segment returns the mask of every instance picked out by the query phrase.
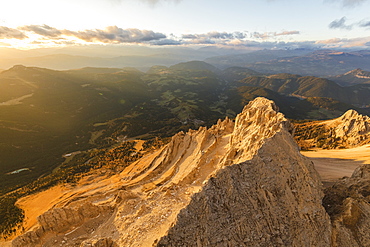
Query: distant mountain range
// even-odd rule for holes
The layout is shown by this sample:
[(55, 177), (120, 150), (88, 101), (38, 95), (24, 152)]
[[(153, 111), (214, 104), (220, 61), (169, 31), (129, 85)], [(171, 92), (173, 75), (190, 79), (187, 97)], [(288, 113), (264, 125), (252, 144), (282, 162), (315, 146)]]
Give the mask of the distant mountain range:
[(15, 65), (21, 64), (26, 66), (39, 67), (62, 70), (73, 69), (79, 69), (85, 67), (113, 67), (117, 68), (126, 67), (134, 67), (144, 71), (148, 70), (151, 66), (158, 65), (170, 66), (182, 62), (194, 60), (203, 60), (210, 57), (228, 54), (236, 54), (249, 52), (242, 49), (207, 47), (196, 49), (185, 47), (172, 47), (160, 48), (162, 47), (153, 48), (142, 46), (137, 46), (133, 45), (127, 46), (119, 46), (90, 45), (88, 46), (74, 46), (58, 48), (45, 48), (26, 50), (20, 50), (9, 48), (0, 47), (0, 52), (2, 56), (0, 63), (0, 69), (8, 69)]
[[(274, 100), (282, 112), (288, 117), (294, 119), (325, 119), (337, 117), (349, 109), (355, 109), (363, 114), (370, 114), (366, 108), (359, 108), (370, 104), (370, 86), (366, 84), (342, 87), (327, 79), (309, 76), (305, 77), (289, 74), (265, 75), (244, 67), (231, 67), (223, 70), (202, 61), (191, 61), (177, 64), (169, 67), (163, 66), (153, 66), (145, 73), (133, 68), (101, 68), (87, 67), (79, 69), (59, 71), (36, 67), (15, 66), (0, 73), (0, 144), (2, 152), (0, 158), (0, 187), (5, 191), (20, 185), (52, 171), (64, 161), (63, 155), (79, 151), (109, 147), (129, 138), (142, 138), (149, 139), (157, 136), (166, 137), (174, 134), (181, 130), (196, 129), (201, 125), (210, 126), (218, 119), (226, 116), (233, 118), (249, 101), (261, 96)], [(10, 173), (25, 168), (19, 173)]]
[(309, 49), (294, 49), (290, 50), (262, 50), (246, 53), (232, 54), (220, 56), (211, 57), (204, 60), (206, 62), (216, 66), (220, 68), (226, 68), (235, 66), (238, 67), (248, 67), (252, 65), (250, 64), (265, 62), (276, 59), (280, 58), (289, 57), (303, 56), (308, 54), (313, 51)]
[(327, 78), (333, 81), (342, 86), (350, 86), (358, 84), (370, 84), (370, 73), (369, 71), (365, 71), (361, 69), (358, 68), (350, 71), (341, 75), (333, 76), (334, 77), (329, 77)]
[(292, 57), (273, 60), (266, 62), (258, 63), (248, 66), (250, 68), (265, 73), (291, 73), (303, 75), (326, 76), (338, 75), (357, 68), (361, 68), (365, 70), (370, 70), (370, 52), (369, 50), (353, 52), (342, 52), (330, 50), (319, 50), (303, 56)]
[(261, 51), (245, 54), (241, 54), (209, 58), (206, 61), (216, 66), (224, 67), (231, 66), (237, 66), (246, 67), (262, 73), (276, 74), (277, 73), (287, 73), (304, 75), (323, 76), (323, 77), (332, 76), (345, 73), (356, 68), (361, 68), (365, 70), (370, 70), (370, 51), (368, 50), (349, 52), (345, 52), (330, 50), (320, 50), (316, 51), (300, 50), (295, 50), (291, 51)]
[(249, 86), (254, 86), (267, 88), (285, 95), (294, 95), (302, 97), (321, 97), (330, 98), (341, 101), (348, 104), (354, 105), (358, 107), (365, 107), (370, 105), (370, 85), (364, 84), (359, 84), (347, 87), (343, 87), (327, 79), (310, 76), (302, 76), (290, 74), (275, 74), (277, 75), (265, 76), (258, 76), (248, 77), (242, 80), (241, 82)]
[(81, 47), (49, 48), (23, 51), (7, 48), (0, 48), (2, 55), (0, 63), (0, 69), (7, 69), (15, 65), (20, 64), (28, 66), (62, 70), (75, 69), (79, 69), (85, 67), (112, 67), (116, 68), (133, 67), (145, 72), (151, 67), (156, 65), (167, 66), (171, 66), (183, 62), (195, 60), (204, 61), (222, 70), (231, 67), (242, 67), (251, 69), (262, 74), (270, 74), (285, 73), (325, 77), (333, 77), (360, 68), (365, 71), (370, 71), (370, 50), (352, 51), (320, 50), (302, 49), (270, 50), (264, 50), (252, 51), (239, 48), (234, 49), (217, 47), (204, 47), (196, 49), (182, 47), (162, 48), (152, 48), (135, 46), (129, 47), (106, 47), (102, 46), (86, 47)]

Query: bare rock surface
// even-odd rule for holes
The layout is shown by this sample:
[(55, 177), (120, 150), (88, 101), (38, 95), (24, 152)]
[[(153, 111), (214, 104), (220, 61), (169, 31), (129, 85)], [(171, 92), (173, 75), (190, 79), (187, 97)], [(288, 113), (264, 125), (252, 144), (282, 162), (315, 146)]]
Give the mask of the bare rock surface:
[(297, 129), (297, 133), (296, 138), (298, 142), (304, 149), (317, 148), (333, 149), (340, 148), (351, 148), (361, 146), (370, 143), (370, 117), (360, 114), (354, 110), (349, 110), (338, 118), (330, 120), (324, 121), (310, 122), (296, 125)]
[(321, 185), (317, 174), (310, 161), (298, 153), (298, 149), (287, 131), (283, 129), (265, 142), (258, 152), (251, 160), (225, 167), (209, 180), (207, 184), (200, 193), (194, 195), (188, 206), (180, 212), (175, 226), (170, 229), (167, 235), (159, 241), (158, 246), (210, 246), (330, 246), (331, 228), (329, 218), (321, 204), (322, 193), (320, 189)]
[(354, 172), (351, 177), (344, 178), (325, 190), (325, 195), (323, 202), (331, 218), (333, 227), (333, 242), (332, 246), (370, 246), (370, 166), (368, 163), (357, 168)]
[[(112, 213), (111, 208), (103, 206), (97, 206), (90, 203), (84, 203), (78, 207), (70, 207), (56, 208), (48, 211), (38, 217), (39, 226), (30, 231), (29, 231), (13, 240), (12, 245), (21, 247), (32, 247), (41, 246), (50, 247), (59, 245), (72, 246), (76, 244), (77, 236), (81, 239), (86, 235), (86, 231), (89, 231), (89, 225), (93, 230), (93, 226), (101, 224), (101, 220)], [(78, 229), (83, 225), (83, 229)]]
[(321, 203), (323, 195), (320, 179), (311, 162), (299, 153), (299, 149), (292, 137), (293, 127), (278, 110), (273, 102), (264, 98), (257, 98), (245, 107), (235, 120), (225, 119), (208, 129), (203, 127), (185, 133), (181, 132), (174, 136), (170, 143), (126, 167), (122, 172), (105, 179), (86, 179), (55, 202), (53, 208), (38, 217), (38, 223), (31, 230), (13, 241), (13, 246), (136, 246), (331, 246), (332, 230), (330, 218)]

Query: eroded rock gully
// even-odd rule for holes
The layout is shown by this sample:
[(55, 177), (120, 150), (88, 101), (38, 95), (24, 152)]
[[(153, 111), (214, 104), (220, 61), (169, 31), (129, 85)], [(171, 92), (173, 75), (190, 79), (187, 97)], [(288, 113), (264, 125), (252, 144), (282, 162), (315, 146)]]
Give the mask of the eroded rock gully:
[(97, 247), (124, 246), (296, 246), (328, 246), (335, 245), (338, 238), (333, 237), (330, 218), (322, 204), (323, 194), (319, 177), (311, 162), (299, 153), (299, 149), (292, 138), (293, 127), (278, 110), (273, 102), (264, 98), (258, 98), (248, 104), (233, 122), (227, 118), (208, 129), (202, 128), (185, 133), (181, 132), (174, 136), (169, 144), (126, 167), (122, 172), (107, 179), (80, 184), (70, 192), (70, 196), (60, 199), (52, 210), (41, 215), (33, 229), (13, 241), (13, 246), (93, 246)]

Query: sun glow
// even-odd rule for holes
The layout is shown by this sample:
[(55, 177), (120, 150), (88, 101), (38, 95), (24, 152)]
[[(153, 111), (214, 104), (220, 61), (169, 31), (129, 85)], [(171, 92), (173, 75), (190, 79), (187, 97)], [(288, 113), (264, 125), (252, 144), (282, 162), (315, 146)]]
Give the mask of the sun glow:
[(54, 47), (61, 47), (70, 45), (74, 45), (87, 44), (88, 42), (83, 41), (79, 39), (72, 37), (61, 37), (57, 39), (49, 39), (36, 34), (28, 33), (27, 34), (28, 38), (22, 39), (2, 39), (0, 43), (0, 47), (16, 48), (17, 49), (22, 50), (26, 50), (39, 48)]

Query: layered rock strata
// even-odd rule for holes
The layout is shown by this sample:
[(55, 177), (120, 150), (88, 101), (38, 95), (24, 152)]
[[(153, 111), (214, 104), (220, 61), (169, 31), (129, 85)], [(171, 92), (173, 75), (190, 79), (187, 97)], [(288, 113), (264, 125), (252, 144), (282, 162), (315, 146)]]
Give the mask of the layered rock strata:
[[(293, 127), (278, 110), (272, 101), (262, 98), (258, 98), (248, 104), (234, 121), (227, 118), (208, 129), (203, 127), (185, 133), (181, 132), (174, 136), (169, 144), (125, 168), (122, 172), (105, 180), (90, 182), (75, 189), (71, 196), (56, 205), (51, 214), (56, 214), (59, 210), (80, 212), (78, 208), (87, 203), (93, 207), (104, 209), (97, 215), (70, 220), (67, 212), (62, 218), (60, 225), (52, 223), (54, 216), (48, 221), (48, 212), (38, 218), (39, 225), (32, 231), (14, 240), (12, 246), (94, 246), (331, 246), (331, 230), (330, 219), (321, 203), (323, 195), (320, 180), (311, 162), (299, 153), (298, 147), (292, 139)], [(94, 220), (94, 224), (89, 224), (90, 220)]]

